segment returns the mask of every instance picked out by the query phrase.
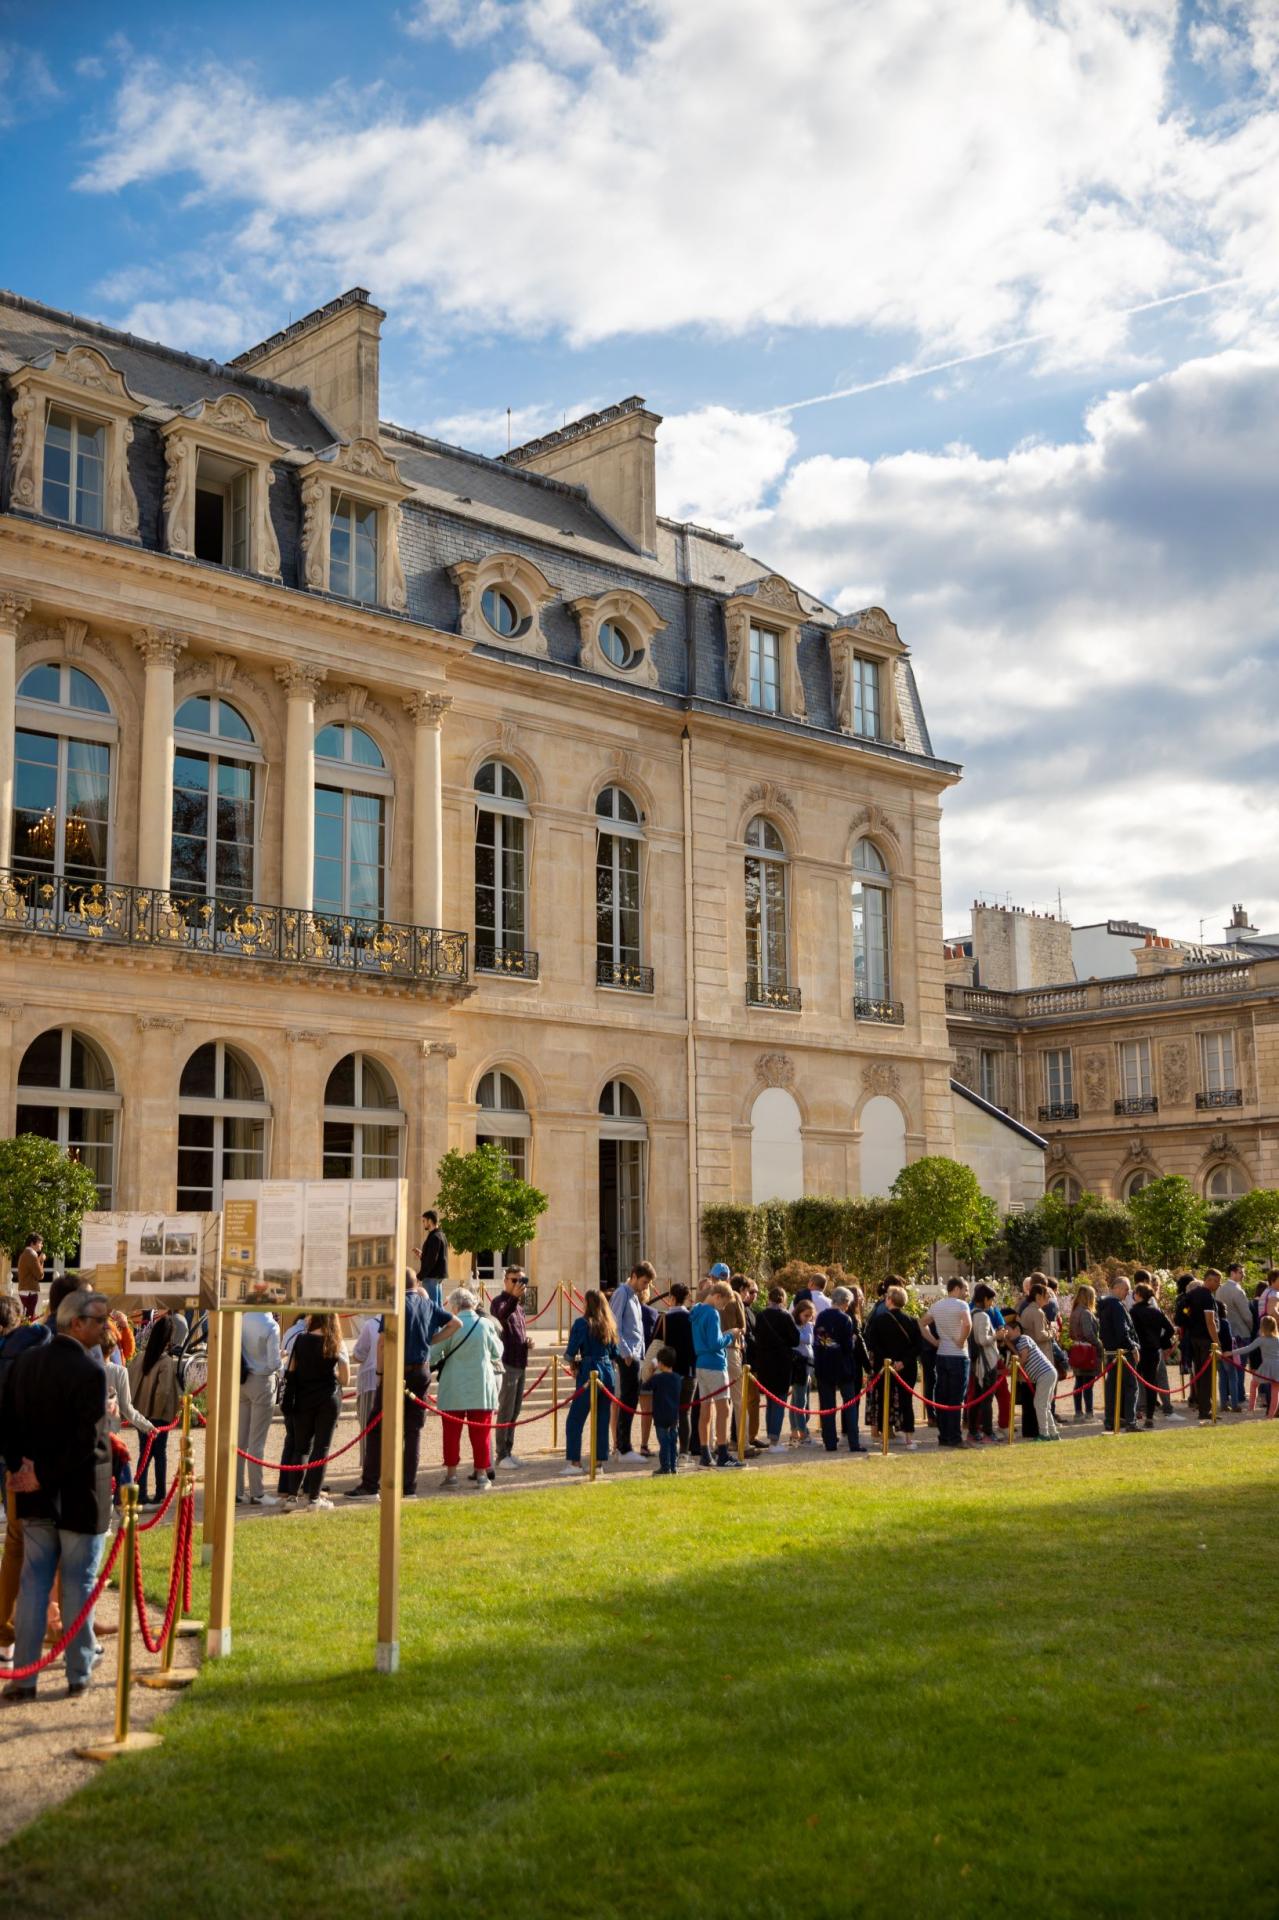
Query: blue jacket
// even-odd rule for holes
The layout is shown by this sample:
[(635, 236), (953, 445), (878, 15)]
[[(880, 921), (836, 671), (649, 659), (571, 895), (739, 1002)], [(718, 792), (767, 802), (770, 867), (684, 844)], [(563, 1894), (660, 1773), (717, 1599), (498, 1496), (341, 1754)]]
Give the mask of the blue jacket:
[(722, 1328), (718, 1312), (714, 1305), (707, 1301), (695, 1305), (691, 1313), (693, 1337), (697, 1367), (703, 1370), (727, 1375), (727, 1352), (732, 1344), (732, 1334)]
[(612, 1390), (615, 1385), (614, 1360), (616, 1356), (616, 1347), (601, 1342), (591, 1330), (588, 1319), (583, 1315), (576, 1319), (571, 1328), (565, 1354), (566, 1360), (577, 1364), (577, 1382), (579, 1386), (586, 1383), (592, 1373), (597, 1373)]
[(828, 1308), (818, 1315), (814, 1329), (814, 1369), (818, 1381), (853, 1381), (859, 1383), (863, 1373), (864, 1347), (859, 1329), (848, 1314), (837, 1308)]

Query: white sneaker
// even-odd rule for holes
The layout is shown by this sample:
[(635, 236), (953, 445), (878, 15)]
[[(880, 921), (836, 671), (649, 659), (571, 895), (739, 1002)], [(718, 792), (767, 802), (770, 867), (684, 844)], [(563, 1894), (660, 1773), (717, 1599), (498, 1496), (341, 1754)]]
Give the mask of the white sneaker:
[(280, 1496), (270, 1493), (265, 1493), (259, 1496), (252, 1497), (251, 1504), (262, 1506), (275, 1506), (281, 1504)]
[(334, 1505), (333, 1501), (326, 1493), (320, 1492), (309, 1503), (312, 1510), (319, 1509), (325, 1509), (332, 1510)]
[(1165, 1416), (1167, 1423), (1184, 1424), (1186, 1419), (1185, 1415), (1175, 1411)]
[(785, 1444), (779, 1440), (772, 1443), (768, 1446), (768, 1451), (775, 1454), (787, 1452), (789, 1450)]
[(911, 1451), (918, 1450), (918, 1442), (912, 1438), (903, 1440), (902, 1445), (904, 1450)]
[(485, 1476), (480, 1479), (476, 1485), (476, 1493), (486, 1493), (492, 1490), (492, 1482)]
[(517, 1457), (512, 1454), (508, 1454), (500, 1459), (497, 1463), (498, 1468), (516, 1469), (520, 1468), (524, 1463)]
[(561, 1470), (560, 1477), (578, 1477), (584, 1473), (585, 1469), (580, 1462), (568, 1462)]

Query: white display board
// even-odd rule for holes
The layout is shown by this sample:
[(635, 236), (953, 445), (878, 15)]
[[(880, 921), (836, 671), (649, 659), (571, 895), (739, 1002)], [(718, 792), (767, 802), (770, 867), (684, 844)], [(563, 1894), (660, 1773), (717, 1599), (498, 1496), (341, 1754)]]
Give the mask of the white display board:
[(227, 1181), (223, 1191), (223, 1239), (219, 1301), (224, 1306), (281, 1305), (352, 1308), (393, 1306), (396, 1298), (396, 1247), (403, 1182), (393, 1179), (366, 1181)]
[(214, 1212), (90, 1212), (82, 1221), (79, 1272), (105, 1294), (132, 1295), (157, 1300), (213, 1299), (218, 1269), (221, 1216)]

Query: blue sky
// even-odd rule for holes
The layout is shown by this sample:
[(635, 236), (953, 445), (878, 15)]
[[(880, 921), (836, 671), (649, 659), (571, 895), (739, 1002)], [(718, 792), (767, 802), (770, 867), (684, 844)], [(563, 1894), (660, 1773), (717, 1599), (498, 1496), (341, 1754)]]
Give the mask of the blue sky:
[[(1060, 890), (1076, 919), (1130, 914), (1176, 932), (1218, 925), (1234, 898), (1279, 927), (1268, 757), (1275, 716), (1279, 226), (1279, 18), (1272, 0), (1060, 0), (1052, 9), (1022, 0), (893, 0), (473, 0), (189, 6), (54, 4), (40, 11), (0, 0), (0, 141), (7, 191), (0, 278), (16, 291), (223, 358), (357, 281), (386, 309), (382, 394), (386, 416), (490, 451), (504, 445), (508, 405), (517, 439), (634, 391), (662, 414), (660, 506), (737, 531), (754, 552), (840, 605), (887, 604), (913, 649), (938, 750), (967, 763), (968, 780), (946, 808), (947, 921), (957, 928), (974, 893), (1045, 905)], [(891, 386), (802, 408), (791, 403), (904, 373)]]

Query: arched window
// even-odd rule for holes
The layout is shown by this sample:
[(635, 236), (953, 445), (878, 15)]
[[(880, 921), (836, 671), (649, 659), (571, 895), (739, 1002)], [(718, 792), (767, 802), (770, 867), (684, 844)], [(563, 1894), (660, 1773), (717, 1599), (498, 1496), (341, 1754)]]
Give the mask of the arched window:
[(651, 977), (642, 966), (641, 913), (641, 862), (643, 831), (640, 812), (632, 797), (621, 788), (609, 786), (602, 791), (595, 806), (598, 823), (596, 873), (597, 984), (644, 991), (651, 990)]
[(527, 953), (527, 835), (528, 807), (523, 786), (515, 771), (501, 761), (489, 760), (476, 773), (475, 884), (475, 964), (478, 970), (523, 974), (536, 971), (536, 957)]
[(1048, 1193), (1060, 1198), (1070, 1205), (1076, 1204), (1081, 1196), (1081, 1189), (1077, 1180), (1068, 1175), (1060, 1175), (1051, 1180), (1046, 1189)]
[(647, 1142), (648, 1137), (641, 1102), (629, 1083), (619, 1078), (607, 1082), (600, 1096), (599, 1191), (600, 1282), (620, 1281), (643, 1256)]
[(752, 1200), (757, 1204), (770, 1199), (789, 1200), (802, 1198), (804, 1194), (803, 1146), (800, 1109), (793, 1095), (783, 1087), (766, 1087), (754, 1099), (751, 1114), (751, 1160)]
[(860, 1191), (865, 1196), (888, 1197), (898, 1175), (906, 1164), (905, 1118), (897, 1102), (886, 1095), (876, 1095), (865, 1102), (861, 1112)]
[(55, 1142), (66, 1153), (88, 1166), (97, 1184), (99, 1208), (110, 1209), (113, 1203), (116, 1123), (121, 1104), (110, 1063), (95, 1043), (70, 1027), (48, 1029), (30, 1043), (18, 1069), (16, 1132), (36, 1135)]
[(873, 842), (864, 838), (858, 841), (853, 854), (853, 917), (855, 1012), (859, 1017), (882, 1018), (892, 1002), (891, 885), (885, 860)]
[(404, 1120), (395, 1086), (388, 1072), (368, 1055), (359, 1052), (346, 1055), (331, 1071), (325, 1089), (323, 1119), (323, 1178), (374, 1179), (397, 1178), (401, 1172)]
[(394, 785), (378, 745), (363, 728), (346, 722), (323, 726), (316, 734), (315, 834), (313, 903), (315, 912), (378, 921), (384, 917), (389, 811)]
[(1151, 1184), (1159, 1176), (1147, 1169), (1139, 1169), (1127, 1177), (1123, 1190), (1123, 1197), (1125, 1201), (1129, 1200), (1135, 1195)]
[[(476, 1090), (476, 1102), (480, 1110), (477, 1120), (476, 1145), (493, 1144), (505, 1154), (513, 1177), (524, 1179), (528, 1178), (528, 1159), (531, 1126), (522, 1090), (511, 1074), (493, 1068), (480, 1077)], [(478, 1276), (489, 1285), (500, 1284), (502, 1268), (514, 1264), (524, 1264), (525, 1248), (512, 1246), (499, 1250), (485, 1250), (476, 1255)]]
[(796, 1007), (799, 998), (789, 988), (787, 863), (784, 844), (776, 827), (763, 816), (756, 816), (747, 827), (746, 840), (751, 850), (745, 858), (745, 884), (747, 979), (747, 1000), (754, 1006)]
[(28, 670), (17, 689), (13, 842), (11, 865), (16, 872), (59, 877), (77, 883), (104, 881), (108, 876), (112, 761), (117, 729), (108, 701), (96, 681), (78, 667), (48, 663)]
[(172, 836), (172, 890), (234, 901), (252, 899), (255, 891), (256, 809), (261, 754), (247, 720), (233, 704), (220, 696), (198, 695), (183, 702), (176, 712)]
[(252, 1062), (235, 1047), (219, 1040), (200, 1046), (188, 1060), (179, 1080), (177, 1206), (192, 1211), (220, 1211), (224, 1180), (260, 1180), (267, 1176), (267, 1147), (270, 1113), (260, 1076)]
[(1238, 1197), (1250, 1191), (1250, 1183), (1243, 1169), (1231, 1163), (1226, 1163), (1211, 1170), (1205, 1184), (1205, 1196), (1211, 1202), (1224, 1202)]

